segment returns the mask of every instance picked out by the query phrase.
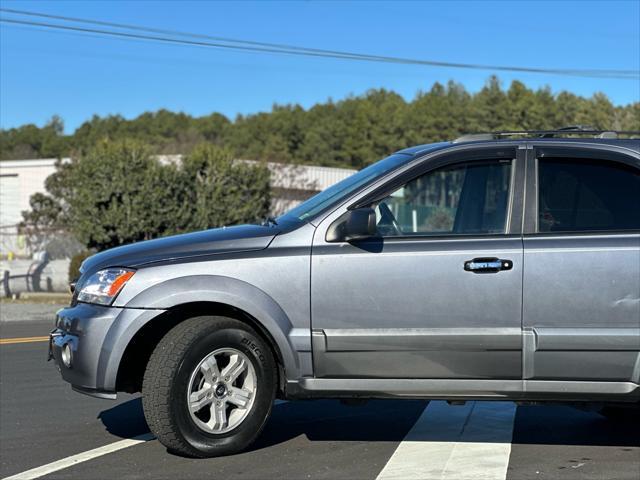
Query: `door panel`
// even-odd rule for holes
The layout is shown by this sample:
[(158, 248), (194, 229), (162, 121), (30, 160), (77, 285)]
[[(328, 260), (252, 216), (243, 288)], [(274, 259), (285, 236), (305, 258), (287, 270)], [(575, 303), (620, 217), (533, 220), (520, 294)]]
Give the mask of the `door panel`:
[[(314, 345), (321, 349), (314, 353), (316, 376), (337, 376), (403, 378), (521, 378), (521, 329), (522, 241), (518, 238), (507, 239), (459, 240), (444, 241), (430, 240), (385, 240), (384, 245), (364, 244), (359, 246), (328, 244), (315, 247), (312, 259), (312, 314), (314, 331), (322, 334), (324, 345), (314, 335)], [(513, 269), (493, 274), (477, 274), (463, 270), (465, 261), (479, 256), (492, 256), (513, 260)], [(380, 247), (382, 251), (366, 251)]]
[(608, 159), (606, 152), (582, 152), (578, 149), (560, 154), (549, 148), (533, 151), (529, 160), (528, 191), (537, 193), (527, 199), (526, 221), (529, 226), (524, 239), (523, 323), (524, 379), (536, 380), (639, 381), (640, 371), (640, 170), (634, 169), (632, 160), (629, 165)]
[[(494, 160), (479, 160), (475, 164), (452, 164), (414, 178), (403, 186), (378, 197), (378, 229), (380, 237), (366, 241), (332, 243), (324, 241), (326, 229), (342, 212), (338, 211), (317, 228), (312, 253), (311, 305), (312, 315), (314, 370), (317, 377), (338, 378), (493, 379), (522, 379), (522, 240), (520, 234), (499, 234), (498, 230), (511, 232), (508, 212), (518, 211), (510, 195), (523, 179), (524, 161)], [(506, 267), (498, 271), (487, 259), (504, 259)], [(481, 272), (469, 268), (471, 260), (478, 260), (473, 268), (482, 267)]]
[(523, 320), (525, 335), (525, 379), (605, 380), (629, 380), (633, 378), (640, 350), (640, 235), (591, 236), (574, 236), (558, 238), (524, 238), (525, 262)]
[[(519, 379), (521, 375), (521, 324), (522, 245), (521, 238), (502, 239), (426, 240), (391, 240), (363, 243), (358, 246), (346, 244), (315, 245), (312, 258), (312, 314), (314, 333), (314, 362), (317, 376), (377, 377), (390, 378), (506, 378)], [(479, 274), (464, 270), (464, 262), (479, 256), (505, 258), (513, 261), (513, 269), (499, 273)]]

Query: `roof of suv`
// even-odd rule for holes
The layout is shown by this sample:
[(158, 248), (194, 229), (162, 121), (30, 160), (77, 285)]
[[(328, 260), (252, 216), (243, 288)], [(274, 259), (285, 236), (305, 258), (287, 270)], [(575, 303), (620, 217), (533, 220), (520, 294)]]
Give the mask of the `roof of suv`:
[(566, 143), (587, 144), (608, 145), (622, 147), (640, 153), (640, 139), (593, 138), (568, 138), (564, 137), (542, 138), (507, 138), (479, 140), (457, 141), (452, 141), (418, 145), (401, 150), (395, 153), (401, 153), (411, 155), (415, 157), (427, 152), (431, 152), (449, 147), (455, 145), (466, 145), (470, 144), (485, 145), (497, 145), (505, 143), (513, 144), (516, 143)]

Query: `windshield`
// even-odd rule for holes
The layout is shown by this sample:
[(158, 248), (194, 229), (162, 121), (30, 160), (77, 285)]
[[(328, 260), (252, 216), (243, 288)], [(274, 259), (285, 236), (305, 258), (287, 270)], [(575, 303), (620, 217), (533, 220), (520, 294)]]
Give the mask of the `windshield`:
[(284, 214), (285, 217), (295, 217), (302, 221), (311, 218), (338, 201), (348, 196), (373, 179), (380, 177), (406, 162), (410, 160), (413, 156), (405, 154), (394, 154), (363, 169), (317, 194), (301, 204)]

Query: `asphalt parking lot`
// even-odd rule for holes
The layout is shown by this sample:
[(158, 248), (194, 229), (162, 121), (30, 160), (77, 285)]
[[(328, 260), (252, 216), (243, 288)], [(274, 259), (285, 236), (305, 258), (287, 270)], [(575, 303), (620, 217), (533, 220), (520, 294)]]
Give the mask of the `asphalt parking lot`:
[[(75, 393), (60, 378), (53, 364), (46, 362), (46, 342), (37, 339), (46, 335), (53, 325), (40, 306), (2, 304), (1, 339), (33, 339), (22, 343), (0, 342), (0, 478), (22, 474), (22, 478), (122, 478), (329, 479), (373, 479), (380, 478), (429, 479), (499, 478), (514, 479), (640, 479), (640, 425), (632, 422), (612, 423), (596, 413), (580, 411), (566, 406), (516, 406), (505, 402), (470, 402), (463, 406), (450, 406), (445, 403), (408, 400), (371, 401), (361, 406), (346, 406), (337, 401), (278, 402), (263, 434), (250, 451), (231, 457), (206, 460), (185, 459), (170, 454), (148, 434), (139, 397), (121, 394), (117, 401), (95, 399)], [(50, 304), (51, 313), (58, 307)]]

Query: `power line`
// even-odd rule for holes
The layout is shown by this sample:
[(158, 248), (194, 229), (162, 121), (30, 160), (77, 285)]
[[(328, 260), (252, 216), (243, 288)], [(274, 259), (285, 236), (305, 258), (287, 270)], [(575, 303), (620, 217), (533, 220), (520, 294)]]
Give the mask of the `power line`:
[[(27, 16), (32, 16), (72, 22), (98, 25), (130, 30), (164, 34), (194, 38), (257, 46), (270, 47), (279, 49), (308, 51), (324, 53), (328, 53), (344, 55), (345, 52), (296, 46), (285, 44), (262, 42), (238, 39), (179, 31), (166, 29), (162, 29), (118, 23), (72, 17), (41, 13), (12, 9), (0, 8), (0, 11)], [(366, 56), (372, 55), (356, 54), (351, 55)]]
[[(275, 53), (297, 55), (326, 57), (329, 55), (320, 53), (304, 52), (266, 47), (235, 45), (220, 43), (178, 39), (174, 38), (138, 34), (126, 32), (120, 32), (73, 26), (21, 20), (0, 18), (0, 22), (17, 24), (47, 28), (66, 30), (84, 33), (90, 33), (132, 39), (149, 40), (170, 43), (205, 47), (226, 48), (245, 51), (268, 53)], [(342, 56), (332, 55), (333, 58), (352, 59), (359, 59), (348, 55)]]
[(560, 75), (585, 76), (600, 78), (635, 78), (640, 72), (629, 70), (591, 70), (569, 69), (545, 69), (521, 67), (512, 67), (417, 60), (398, 57), (389, 57), (331, 50), (315, 49), (288, 45), (233, 39), (229, 38), (136, 26), (132, 25), (91, 20), (10, 9), (0, 8), (1, 11), (26, 15), (58, 19), (75, 22), (82, 22), (143, 31), (170, 34), (196, 38), (215, 39), (219, 41), (237, 43), (251, 46), (228, 45), (219, 43), (182, 41), (164, 37), (151, 37), (125, 33), (43, 23), (3, 19), (9, 23), (19, 23), (47, 28), (55, 28), (107, 35), (193, 45), (261, 52), (299, 55), (391, 63), (397, 63), (456, 68), (468, 68), (488, 70), (515, 71), (533, 73), (547, 73)]
[[(271, 43), (245, 40), (165, 29), (163, 29), (119, 23), (65, 16), (13, 9), (0, 8), (4, 12), (27, 16), (32, 16), (78, 23), (98, 25), (131, 30), (209, 40), (271, 48), (282, 50), (293, 50), (351, 57), (355, 56), (369, 60), (375, 58), (389, 61), (416, 62), (427, 62), (436, 66), (466, 66), (470, 64), (464, 64), (418, 60), (402, 58), (323, 49), (296, 46), (288, 44)], [(566, 74), (603, 74), (638, 75), (639, 71), (635, 70), (620, 70), (608, 69), (604, 70), (594, 69), (532, 69), (538, 72), (544, 71), (562, 72)], [(489, 69), (512, 68), (523, 68), (521, 67), (501, 67), (486, 65), (473, 65), (479, 67), (485, 67)]]
[[(5, 13), (42, 17), (78, 23), (87, 23), (115, 28), (154, 33), (159, 35), (151, 35), (100, 29), (85, 27), (24, 20), (0, 18), (0, 22), (17, 24), (49, 29), (55, 29), (137, 40), (148, 40), (166, 43), (254, 52), (330, 58), (338, 59), (438, 67), (504, 71), (586, 77), (621, 79), (640, 79), (640, 71), (630, 70), (594, 70), (572, 69), (554, 69), (445, 62), (364, 54), (350, 52), (307, 48), (289, 45), (234, 39), (130, 25), (31, 12), (19, 10), (0, 8)], [(169, 35), (197, 38), (202, 40), (188, 40), (169, 37)]]

